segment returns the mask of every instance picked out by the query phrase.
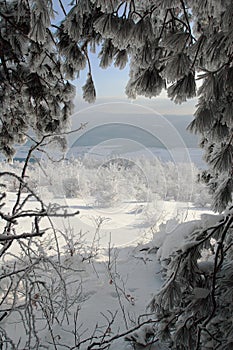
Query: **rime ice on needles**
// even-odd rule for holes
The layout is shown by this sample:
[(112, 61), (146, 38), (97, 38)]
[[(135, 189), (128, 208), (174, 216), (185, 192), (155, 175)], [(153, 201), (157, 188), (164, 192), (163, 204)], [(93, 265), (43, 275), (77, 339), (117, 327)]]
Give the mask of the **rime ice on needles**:
[(129, 97), (136, 98), (136, 94), (143, 95), (150, 98), (157, 96), (161, 93), (162, 89), (165, 88), (165, 81), (160, 75), (158, 70), (154, 67), (146, 69), (145, 69), (138, 72), (136, 76), (131, 79), (126, 88), (126, 92), (128, 96)]
[(115, 58), (114, 66), (119, 68), (120, 69), (124, 69), (128, 61), (128, 55), (126, 50), (120, 50), (116, 53)]
[(216, 151), (212, 153), (209, 163), (213, 168), (214, 169), (218, 171), (225, 171), (227, 172), (230, 167), (231, 169), (233, 162), (233, 145), (229, 144), (224, 145), (226, 146), (220, 146), (222, 147), (218, 149), (220, 150), (214, 150)]
[(192, 98), (196, 96), (196, 86), (194, 74), (190, 72), (168, 88), (168, 97), (169, 97), (176, 103), (180, 103), (185, 102), (188, 98)]
[(91, 74), (89, 73), (88, 72), (87, 80), (84, 86), (82, 87), (83, 91), (83, 96), (84, 100), (90, 103), (94, 103), (96, 99), (96, 93), (94, 85)]
[(172, 32), (167, 34), (162, 42), (162, 45), (166, 48), (173, 51), (174, 52), (179, 52), (184, 53), (180, 50), (184, 50), (185, 45), (188, 44), (188, 40), (190, 39), (190, 33), (178, 31), (173, 33)]
[(132, 32), (133, 41), (135, 46), (137, 47), (145, 44), (146, 39), (152, 35), (153, 33), (152, 25), (148, 17), (144, 17), (146, 18), (142, 18), (137, 22), (136, 22)]
[(181, 52), (178, 53), (167, 58), (165, 67), (163, 71), (163, 73), (169, 83), (176, 81), (180, 79), (185, 75), (189, 73), (191, 66), (192, 63), (189, 57), (185, 53)]
[(112, 1), (106, 0), (96, 0), (98, 1), (92, 0), (93, 3), (96, 3), (97, 7), (100, 7), (103, 12), (111, 13), (116, 9), (119, 4), (119, 0), (110, 0)]
[(95, 30), (99, 33), (104, 37), (109, 38), (113, 38), (118, 30), (119, 28), (119, 24), (120, 20), (116, 15), (112, 14), (103, 14), (95, 21), (94, 26)]
[(203, 135), (206, 131), (207, 133), (211, 128), (214, 122), (214, 119), (213, 114), (210, 107), (207, 104), (200, 102), (196, 111), (194, 115), (195, 115), (195, 119), (189, 124), (188, 129), (194, 133), (199, 133), (200, 131)]
[(105, 69), (111, 65), (113, 60), (114, 55), (116, 54), (117, 50), (112, 43), (112, 39), (106, 39), (102, 45), (102, 48), (99, 54), (100, 62), (99, 64), (101, 68)]
[(6, 156), (12, 157), (14, 144), (26, 142), (27, 138), (25, 136), (30, 128), (40, 135), (46, 132), (60, 132), (66, 130), (67, 122), (62, 115), (62, 110), (65, 104), (69, 104), (72, 96), (67, 93), (64, 101), (62, 93), (65, 83), (62, 73), (61, 62), (57, 52), (56, 42), (50, 29), (53, 18), (52, 2), (48, 1), (36, 0), (35, 1), (23, 2), (12, 1), (10, 2), (1, 2), (0, 27), (1, 31), (0, 44), (3, 49), (3, 53), (0, 61), (0, 74), (2, 77), (0, 84), (0, 100), (2, 111), (2, 116), (0, 124), (0, 132), (3, 136), (0, 142), (0, 149)]
[(80, 21), (78, 16), (74, 10), (74, 8), (73, 8), (68, 15), (66, 19), (63, 23), (64, 27), (64, 31), (70, 36), (70, 38), (76, 41), (77, 41), (80, 39), (82, 31), (82, 21)]
[(120, 18), (119, 21), (118, 26), (118, 30), (114, 31), (114, 35), (111, 35), (113, 42), (114, 46), (118, 47), (120, 50), (125, 49), (129, 46), (132, 36), (134, 32), (135, 25), (133, 21), (133, 20), (122, 18)]
[(47, 28), (49, 28), (51, 24), (50, 19), (52, 14), (53, 17), (53, 12), (51, 8), (51, 4), (50, 1), (46, 0), (36, 0), (31, 2), (32, 3), (31, 10), (31, 29), (29, 35), (32, 40), (36, 42), (42, 43), (42, 44), (46, 42), (47, 32)]

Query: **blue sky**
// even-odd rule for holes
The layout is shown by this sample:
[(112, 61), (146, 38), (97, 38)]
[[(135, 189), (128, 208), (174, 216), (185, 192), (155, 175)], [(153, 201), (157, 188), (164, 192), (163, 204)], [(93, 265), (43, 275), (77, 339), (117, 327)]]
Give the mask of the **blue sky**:
[[(113, 65), (105, 69), (100, 68), (99, 65), (98, 52), (95, 54), (90, 53), (90, 58), (92, 69), (92, 73), (97, 95), (96, 104), (120, 101), (121, 102), (129, 102), (138, 104), (138, 103), (153, 109), (162, 114), (169, 115), (173, 114), (176, 115), (192, 115), (194, 112), (197, 99), (189, 100), (181, 105), (178, 105), (168, 99), (166, 91), (162, 91), (160, 95), (151, 99), (138, 96), (137, 99), (132, 101), (128, 99), (125, 93), (125, 88), (129, 78), (129, 63), (124, 70), (120, 70)], [(79, 105), (79, 109), (89, 107), (82, 99), (82, 87), (85, 83), (88, 71), (88, 67), (86, 69), (80, 72), (80, 77), (73, 83), (77, 86), (76, 97), (76, 103)]]
[[(129, 65), (124, 70), (120, 70), (112, 66), (106, 69), (99, 68), (98, 52), (95, 54), (90, 53), (90, 58), (92, 69), (92, 73), (95, 84), (97, 95), (97, 97), (125, 97), (125, 87), (127, 83), (129, 71)], [(77, 87), (77, 91), (78, 95), (82, 95), (82, 91), (81, 87), (85, 84), (86, 78), (88, 71), (87, 67), (85, 70), (80, 72), (80, 77), (76, 83)]]

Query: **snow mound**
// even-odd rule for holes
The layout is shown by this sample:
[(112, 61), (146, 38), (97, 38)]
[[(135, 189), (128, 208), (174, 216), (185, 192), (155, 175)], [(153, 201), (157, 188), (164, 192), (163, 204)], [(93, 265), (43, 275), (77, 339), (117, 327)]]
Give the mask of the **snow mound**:
[(174, 230), (167, 230), (167, 227), (171, 227), (171, 222), (164, 224), (160, 225), (160, 231), (155, 234), (152, 242), (153, 250), (157, 251), (157, 256), (158, 260), (162, 261), (166, 261), (170, 256), (179, 251), (184, 252), (193, 246), (198, 243), (191, 238), (194, 237), (196, 231), (204, 230), (208, 227), (214, 227), (219, 221), (223, 220), (224, 216), (222, 215), (206, 214), (202, 214), (200, 220), (194, 220), (180, 224), (174, 225), (174, 220), (171, 221), (174, 226)]

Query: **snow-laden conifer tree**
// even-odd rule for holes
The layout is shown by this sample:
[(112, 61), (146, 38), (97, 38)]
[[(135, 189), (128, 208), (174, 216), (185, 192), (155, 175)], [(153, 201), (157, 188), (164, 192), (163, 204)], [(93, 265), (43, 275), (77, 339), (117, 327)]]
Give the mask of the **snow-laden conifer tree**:
[[(0, 2), (0, 101), (1, 107), (0, 126), (1, 130), (0, 149), (9, 158), (13, 156), (15, 143), (23, 143), (29, 128), (40, 134), (56, 134), (65, 130), (72, 105), (73, 87), (69, 81), (77, 77), (79, 72), (87, 65), (90, 69), (83, 90), (84, 99), (93, 103), (96, 95), (88, 52), (99, 50), (100, 67), (105, 68), (112, 64), (122, 70), (129, 61), (131, 74), (125, 91), (131, 99), (139, 95), (151, 98), (158, 96), (163, 89), (167, 89), (168, 97), (176, 103), (181, 103), (198, 95), (198, 103), (194, 118), (189, 127), (191, 131), (200, 135), (200, 145), (205, 149), (205, 158), (209, 167), (201, 177), (208, 185), (213, 194), (213, 209), (222, 212), (231, 205), (233, 185), (232, 173), (233, 79), (233, 4), (231, 0), (124, 0), (76, 0), (69, 5), (59, 2), (64, 19), (58, 24), (55, 19), (52, 0), (6, 0)], [(233, 344), (232, 307), (232, 207), (225, 212), (219, 223), (209, 227), (203, 227), (193, 231), (185, 247), (170, 256), (167, 282), (157, 298), (153, 298), (152, 307), (163, 321), (158, 333), (172, 349), (231, 349)], [(204, 248), (208, 248), (212, 253), (212, 267), (206, 271), (202, 271), (199, 263)], [(196, 79), (201, 79), (200, 86), (197, 90)]]
[(14, 145), (17, 143), (21, 144), (26, 141), (29, 128), (40, 135), (58, 133), (65, 130), (68, 126), (68, 118), (71, 113), (73, 105), (72, 101), (75, 91), (73, 85), (65, 79), (65, 75), (61, 59), (58, 53), (57, 47), (51, 25), (51, 20), (54, 15), (51, 1), (42, 0), (40, 1), (0, 1), (0, 104), (1, 108), (0, 125), (0, 151), (8, 158), (12, 158), (14, 154)]

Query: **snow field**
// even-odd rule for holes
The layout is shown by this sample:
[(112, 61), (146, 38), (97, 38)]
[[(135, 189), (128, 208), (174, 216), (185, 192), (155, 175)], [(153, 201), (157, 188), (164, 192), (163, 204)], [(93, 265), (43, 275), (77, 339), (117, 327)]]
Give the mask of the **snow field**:
[[(203, 212), (210, 212), (208, 208), (197, 207), (202, 195), (206, 203), (208, 196), (201, 189), (200, 184), (191, 184), (186, 165), (181, 165), (177, 175), (176, 168), (170, 163), (165, 165), (158, 162), (152, 167), (143, 159), (140, 167), (130, 164), (130, 170), (118, 162), (107, 162), (91, 165), (79, 163), (63, 163), (61, 167), (47, 164), (41, 172), (31, 166), (28, 181), (45, 203), (66, 207), (69, 213), (80, 211), (80, 214), (69, 218), (53, 218), (53, 230), (49, 229), (44, 237), (37, 239), (37, 244), (31, 243), (29, 257), (21, 251), (27, 248), (20, 243), (14, 242), (1, 268), (11, 270), (14, 264), (23, 269), (30, 262), (39, 261), (37, 269), (37, 280), (45, 282), (46, 288), (32, 290), (32, 303), (27, 305), (27, 281), (22, 280), (18, 286), (17, 303), (27, 310), (26, 314), (20, 311), (12, 312), (5, 320), (4, 328), (8, 336), (15, 344), (20, 343), (19, 349), (36, 349), (36, 341), (47, 349), (74, 349), (78, 343), (80, 349), (88, 349), (88, 345), (95, 339), (97, 343), (103, 341), (110, 341), (112, 350), (126, 349), (130, 346), (123, 339), (128, 330), (136, 328), (138, 324), (153, 318), (147, 306), (162, 284), (161, 267), (167, 256), (183, 242), (185, 246), (188, 232), (185, 228), (179, 229), (179, 224), (199, 219)], [(15, 201), (15, 184), (6, 179), (7, 196), (4, 208), (5, 213), (10, 212)], [(18, 224), (20, 233), (31, 231), (31, 221), (24, 217)], [(27, 313), (33, 316), (37, 331), (34, 335), (31, 325), (25, 321)], [(28, 200), (24, 210), (37, 208), (39, 203), (34, 200)], [(150, 172), (153, 177), (155, 169), (159, 170), (156, 184), (148, 180)], [(143, 345), (145, 328), (135, 333)], [(49, 227), (48, 218), (41, 220), (41, 227), (45, 229)], [(157, 341), (150, 349), (165, 349)], [(148, 254), (147, 250), (155, 247), (158, 254)], [(172, 186), (172, 182), (177, 184), (181, 172), (183, 176), (179, 186)], [(14, 164), (14, 171), (19, 172), (22, 164)], [(29, 345), (25, 343), (27, 332), (32, 339)], [(48, 319), (44, 318), (44, 305), (47, 305)], [(57, 263), (57, 253), (59, 253), (59, 272), (54, 267)], [(190, 187), (194, 200), (194, 204), (190, 199)], [(65, 302), (66, 306), (65, 314), (63, 308)], [(8, 305), (12, 302), (9, 296)], [(28, 195), (25, 193), (22, 200)]]

